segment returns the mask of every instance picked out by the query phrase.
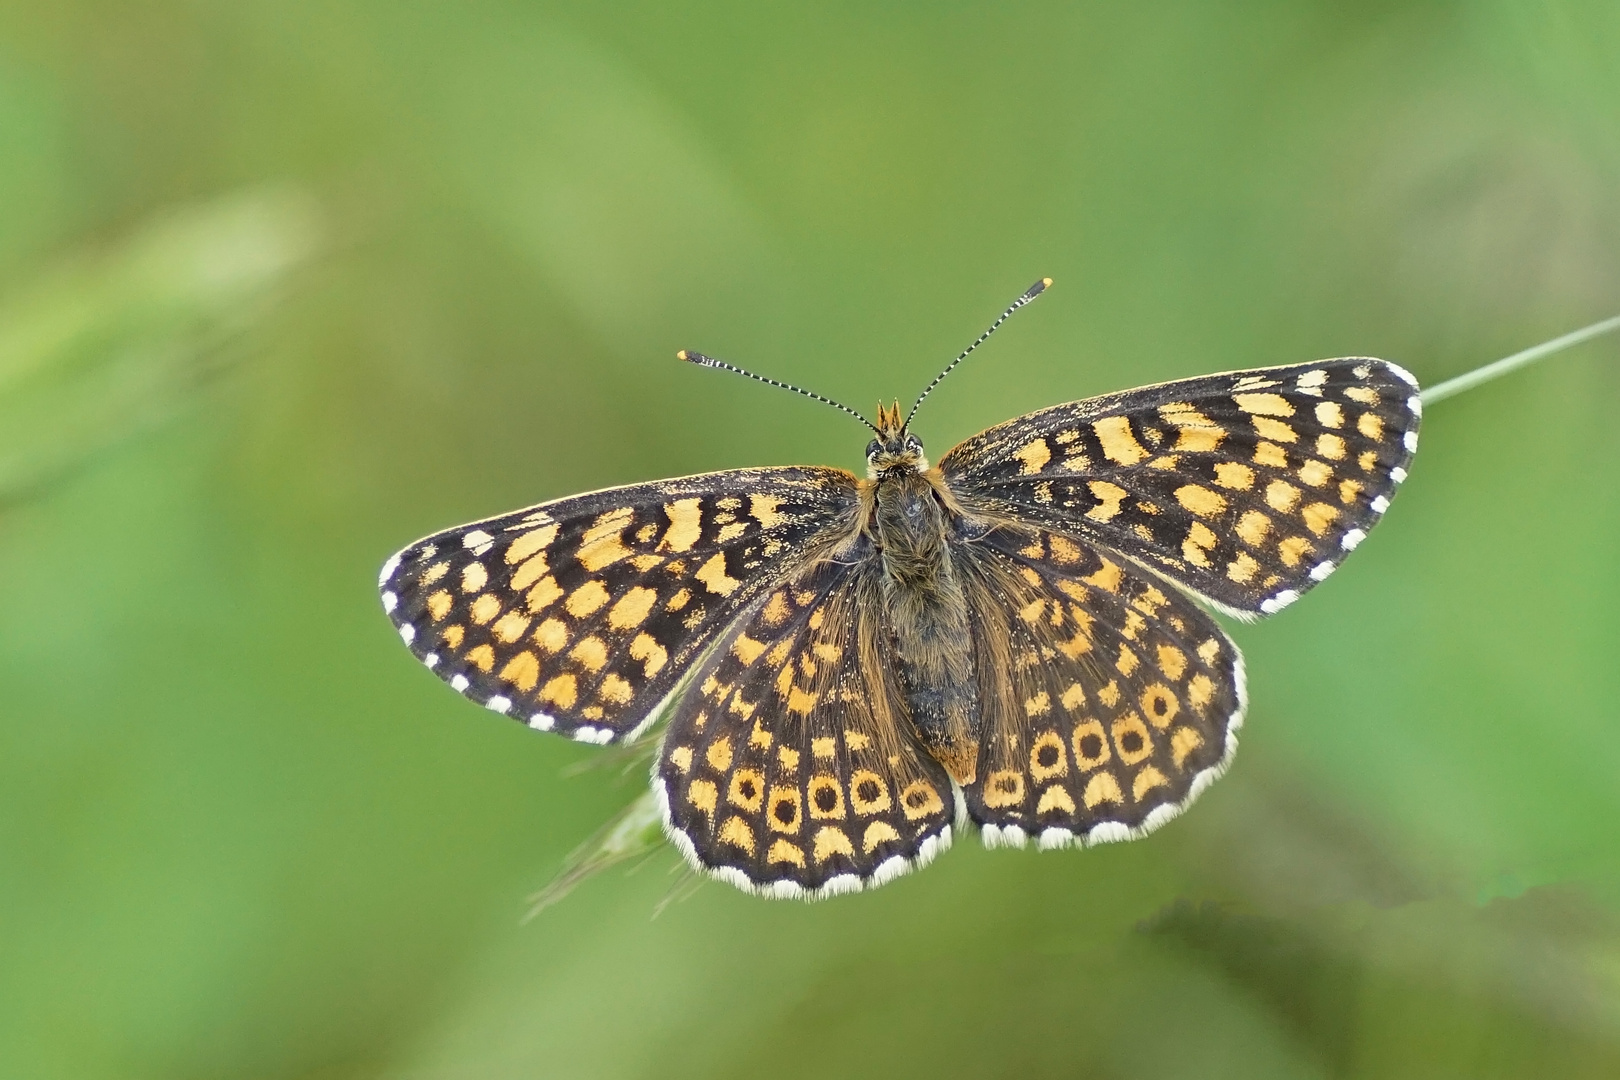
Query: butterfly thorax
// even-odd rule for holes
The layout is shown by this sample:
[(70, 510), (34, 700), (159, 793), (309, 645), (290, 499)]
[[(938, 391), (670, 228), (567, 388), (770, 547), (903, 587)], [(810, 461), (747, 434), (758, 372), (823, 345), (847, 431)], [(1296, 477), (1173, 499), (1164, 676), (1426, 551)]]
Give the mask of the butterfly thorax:
[(980, 721), (967, 599), (952, 563), (949, 538), (953, 527), (949, 493), (938, 470), (927, 470), (920, 442), (908, 434), (868, 449), (873, 476), (862, 486), (869, 530), (878, 550), (885, 621), (916, 732), (925, 747), (961, 783), (970, 783), (975, 775)]

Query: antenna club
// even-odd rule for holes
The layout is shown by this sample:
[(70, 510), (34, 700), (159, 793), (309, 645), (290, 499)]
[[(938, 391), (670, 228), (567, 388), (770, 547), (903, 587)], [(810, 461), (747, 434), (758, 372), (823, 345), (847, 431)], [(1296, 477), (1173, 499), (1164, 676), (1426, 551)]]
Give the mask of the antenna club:
[(1041, 284), (1043, 289), (1051, 287), (1054, 281), (1050, 277), (1046, 277), (1041, 280)]
[(677, 359), (684, 362), (689, 360), (690, 358), (686, 350), (679, 350), (676, 355)]

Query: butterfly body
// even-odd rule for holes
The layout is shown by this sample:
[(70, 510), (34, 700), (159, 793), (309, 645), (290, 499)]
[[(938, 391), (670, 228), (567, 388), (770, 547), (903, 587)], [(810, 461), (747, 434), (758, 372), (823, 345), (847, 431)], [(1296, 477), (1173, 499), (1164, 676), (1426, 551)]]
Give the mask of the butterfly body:
[(1393, 363), (1356, 357), (1186, 379), (1056, 406), (998, 425), (957, 445), (931, 467), (896, 409), (881, 411), (863, 480), (841, 469), (796, 467), (736, 470), (576, 495), (429, 536), (389, 559), (381, 577), (384, 606), (413, 653), (461, 694), (532, 726), (594, 743), (634, 739), (660, 718), (667, 720), (651, 779), (670, 837), (694, 866), (754, 893), (810, 898), (870, 887), (929, 861), (971, 820), (987, 844), (1086, 845), (1144, 835), (1177, 815), (1227, 768), (1247, 703), (1241, 655), (1201, 603), (1246, 619), (1273, 614), (1325, 579), (1384, 515), (1415, 451), (1420, 411), (1415, 380)]

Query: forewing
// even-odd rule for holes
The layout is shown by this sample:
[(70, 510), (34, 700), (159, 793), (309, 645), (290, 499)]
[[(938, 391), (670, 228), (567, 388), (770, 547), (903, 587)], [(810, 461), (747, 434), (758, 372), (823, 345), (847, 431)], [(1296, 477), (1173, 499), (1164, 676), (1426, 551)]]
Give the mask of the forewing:
[(927, 862), (950, 843), (955, 801), (949, 777), (912, 739), (877, 618), (870, 543), (862, 538), (835, 561), (821, 561), (764, 597), (705, 663), (671, 719), (653, 778), (669, 835), (695, 867), (749, 891), (772, 896), (813, 898), (875, 886)]
[(1019, 844), (1035, 836), (1043, 847), (1127, 839), (1144, 835), (1176, 815), (1223, 772), (1234, 752), (1245, 701), (1241, 655), (1209, 615), (1167, 583), (1064, 535), (1002, 526), (957, 551), (972, 610), (984, 713), (977, 776), (964, 790), (969, 813), (981, 826), (986, 844)]
[(1342, 358), (1306, 364), (1214, 375), (1151, 386), (1041, 410), (985, 431), (948, 451), (939, 465), (968, 508), (986, 510), (1090, 537), (1156, 570), (1236, 614), (1273, 614), (1330, 574), (1383, 515), (1415, 452), (1421, 408), (1415, 379), (1393, 363), (1369, 358)]
[(389, 559), (379, 579), (384, 606), (411, 651), (458, 693), (540, 729), (600, 744), (638, 734), (712, 639), (779, 576), (849, 521), (855, 505), (855, 477), (838, 469), (780, 468), (731, 471), (619, 488), (562, 499), (428, 536)]

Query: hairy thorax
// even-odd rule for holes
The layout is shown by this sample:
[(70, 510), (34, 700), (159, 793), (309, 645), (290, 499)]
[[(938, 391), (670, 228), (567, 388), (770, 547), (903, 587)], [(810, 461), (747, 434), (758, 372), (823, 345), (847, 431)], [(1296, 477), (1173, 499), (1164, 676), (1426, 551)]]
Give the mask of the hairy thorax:
[(948, 538), (953, 526), (950, 495), (938, 470), (894, 469), (862, 484), (868, 529), (881, 551), (881, 589), (888, 631), (913, 723), (923, 744), (959, 783), (968, 784), (975, 776), (980, 719), (968, 608), (962, 584), (952, 566)]

